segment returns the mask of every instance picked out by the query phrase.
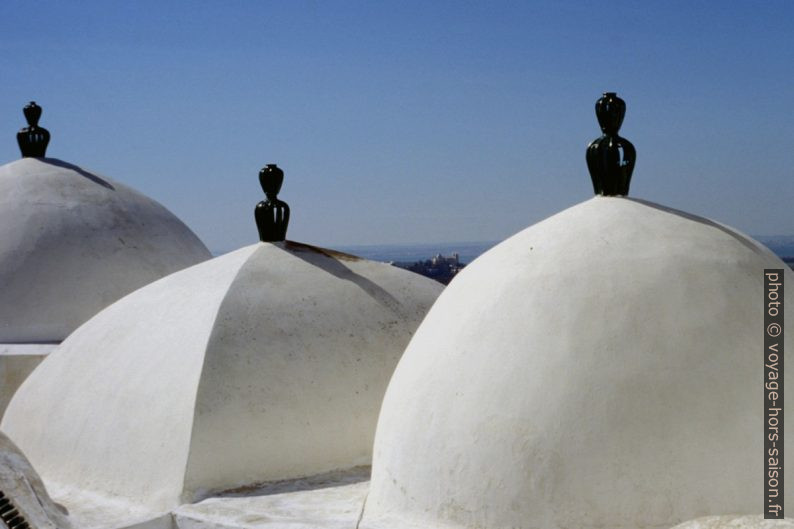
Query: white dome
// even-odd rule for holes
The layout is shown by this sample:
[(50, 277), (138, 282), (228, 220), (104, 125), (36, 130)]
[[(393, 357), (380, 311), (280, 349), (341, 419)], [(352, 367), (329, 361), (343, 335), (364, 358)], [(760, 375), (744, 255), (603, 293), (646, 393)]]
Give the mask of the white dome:
[(1, 428), (24, 449), (47, 483), (82, 490), (162, 510), (195, 500), (209, 492), (268, 481), (297, 478), (369, 463), (379, 407), (389, 378), (410, 337), (443, 287), (437, 282), (391, 266), (293, 242), (256, 244), (176, 273), (139, 290), (105, 309), (65, 340), (30, 376), (11, 401)]
[(24, 158), (0, 167), (0, 343), (59, 342), (81, 324), (109, 304), (137, 288), (168, 274), (210, 258), (208, 250), (184, 224), (160, 204), (123, 185), (54, 158)]
[[(710, 514), (758, 512), (763, 485), (760, 468), (763, 449), (763, 269), (784, 268), (785, 282), (794, 286), (794, 274), (767, 249), (747, 237), (718, 223), (638, 199), (595, 197), (528, 228), (487, 252), (466, 268), (441, 295), (406, 350), (389, 385), (377, 427), (371, 484), (361, 528), (451, 527), (470, 528), (659, 527)], [(791, 338), (786, 338), (786, 351), (794, 348)], [(787, 288), (786, 302), (792, 304), (791, 288)], [(785, 405), (794, 406), (787, 391)]]

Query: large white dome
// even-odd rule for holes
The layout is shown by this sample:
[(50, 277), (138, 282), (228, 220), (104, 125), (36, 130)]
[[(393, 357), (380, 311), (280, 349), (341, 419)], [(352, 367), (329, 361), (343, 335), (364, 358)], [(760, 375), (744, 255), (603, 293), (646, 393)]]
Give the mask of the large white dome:
[[(374, 450), (372, 481), (361, 528), (424, 527), (486, 528), (661, 527), (706, 515), (759, 512), (762, 491), (763, 414), (763, 289), (765, 268), (785, 269), (784, 281), (794, 285), (794, 273), (764, 246), (722, 224), (647, 202), (627, 198), (595, 197), (528, 228), (485, 253), (462, 272), (441, 295), (414, 336), (390, 382), (379, 419)], [(794, 404), (788, 391), (785, 406)], [(793, 303), (789, 287), (785, 301)]]
[(387, 382), (410, 337), (442, 289), (439, 283), (389, 265), (288, 241), (256, 244), (176, 273), (144, 287), (105, 309), (65, 340), (26, 380), (10, 404), (1, 427), (26, 453), (56, 495), (76, 490), (164, 511), (216, 491), (269, 481), (297, 478), (369, 463), (377, 415)]
[(52, 158), (24, 158), (0, 167), (0, 343), (57, 343), (104, 307), (132, 291), (166, 275), (209, 258), (210, 253), (197, 237), (177, 218), (160, 204), (124, 185), (71, 164)]

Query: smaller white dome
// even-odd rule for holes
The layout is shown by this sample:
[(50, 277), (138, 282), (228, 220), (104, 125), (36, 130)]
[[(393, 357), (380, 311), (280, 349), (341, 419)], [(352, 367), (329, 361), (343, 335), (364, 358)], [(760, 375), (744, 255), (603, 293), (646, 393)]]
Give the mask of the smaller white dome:
[(159, 203), (118, 182), (55, 158), (24, 158), (0, 167), (0, 343), (60, 342), (77, 327), (106, 306), (132, 291), (163, 276), (210, 258), (211, 254), (191, 230)]
[(399, 268), (289, 241), (255, 244), (178, 272), (140, 289), (108, 307), (68, 337), (29, 377), (10, 402), (1, 428), (24, 449), (46, 481), (58, 484), (58, 490), (76, 489), (156, 510), (166, 510), (216, 491), (270, 481), (298, 478), (369, 464), (377, 415), (388, 380), (412, 334), (442, 289), (439, 283)]

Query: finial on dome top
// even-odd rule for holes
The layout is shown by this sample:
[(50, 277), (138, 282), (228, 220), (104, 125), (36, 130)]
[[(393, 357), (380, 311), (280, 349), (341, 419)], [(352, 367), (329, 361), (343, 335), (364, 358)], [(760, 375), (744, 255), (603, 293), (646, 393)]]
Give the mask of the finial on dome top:
[(628, 195), (631, 178), (636, 158), (636, 152), (634, 146), (627, 140), (617, 135), (625, 115), (626, 106), (624, 101), (612, 92), (607, 92), (595, 103), (595, 110), (603, 135), (589, 144), (586, 153), (586, 160), (596, 194), (608, 196), (620, 195), (624, 196)]
[(266, 195), (267, 200), (259, 202), (255, 209), (255, 218), (261, 242), (270, 242), (285, 241), (289, 221), (290, 211), (288, 204), (278, 199), (277, 196), (283, 183), (284, 173), (276, 164), (269, 164), (259, 172), (259, 180), (262, 188)]
[(38, 126), (38, 122), (41, 116), (42, 108), (32, 101), (22, 109), (29, 126), (21, 129), (17, 134), (17, 140), (23, 157), (45, 157), (46, 150), (50, 139), (50, 133), (44, 128)]

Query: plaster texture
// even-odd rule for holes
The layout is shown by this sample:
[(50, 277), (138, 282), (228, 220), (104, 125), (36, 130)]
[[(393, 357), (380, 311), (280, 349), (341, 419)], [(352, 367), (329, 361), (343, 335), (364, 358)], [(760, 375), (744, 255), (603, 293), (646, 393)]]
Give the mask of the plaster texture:
[[(784, 263), (759, 243), (721, 224), (645, 201), (614, 197), (595, 197), (521, 231), (475, 260), (442, 293), (407, 348), (386, 391), (376, 433), (372, 480), (361, 528), (453, 527), (460, 528), (659, 528), (702, 516), (733, 512), (757, 513), (763, 484), (759, 470), (763, 448), (763, 269), (783, 268), (785, 283), (794, 285), (794, 276)], [(786, 289), (786, 304), (793, 306), (792, 288)], [(784, 349), (794, 348), (789, 332)], [(787, 391), (785, 406), (794, 405)]]
[(709, 516), (695, 519), (677, 525), (674, 529), (794, 529), (794, 519), (788, 518), (778, 520), (772, 519), (764, 519), (763, 515), (733, 515)]
[(166, 277), (139, 290), (108, 307), (68, 337), (25, 381), (11, 401), (0, 427), (25, 450), (49, 486), (64, 498), (88, 493), (156, 513), (224, 491), (271, 481), (298, 478), (369, 463), (379, 407), (389, 378), (408, 341), (443, 287), (432, 280), (391, 266), (293, 242), (255, 244)]
[[(53, 502), (38, 475), (22, 452), (9, 440), (7, 436), (0, 432), (0, 491), (4, 495), (3, 499), (9, 501), (17, 515), (21, 515), (31, 528), (40, 529), (71, 529), (72, 526), (65, 511)], [(1, 527), (6, 527), (5, 523), (0, 520)]]
[(209, 258), (210, 253), (197, 237), (178, 219), (160, 204), (124, 185), (71, 164), (52, 158), (24, 158), (0, 167), (0, 344), (31, 343), (57, 343), (104, 307), (136, 289), (161, 277)]

